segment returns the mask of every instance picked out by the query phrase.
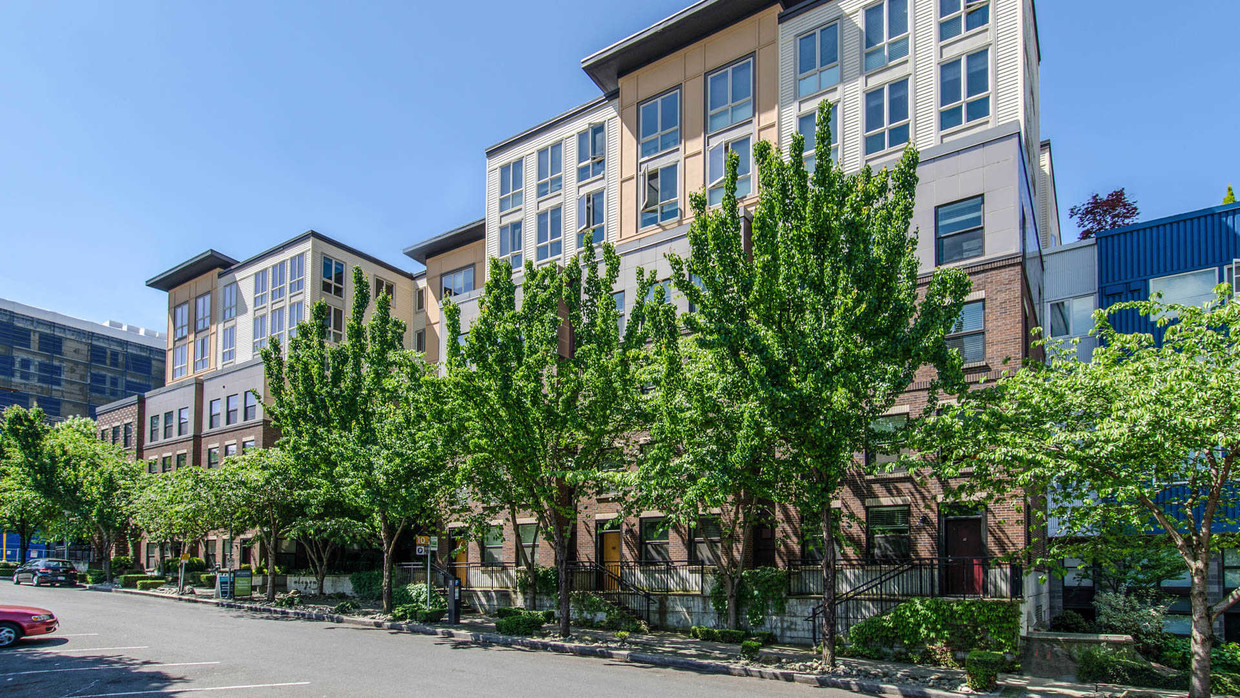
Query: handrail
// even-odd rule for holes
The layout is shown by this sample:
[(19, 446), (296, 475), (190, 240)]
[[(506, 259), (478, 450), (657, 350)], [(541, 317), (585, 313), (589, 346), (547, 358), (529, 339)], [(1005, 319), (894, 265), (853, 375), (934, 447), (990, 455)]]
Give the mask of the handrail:
[(615, 584), (619, 589), (610, 591), (605, 589), (595, 590), (600, 593), (621, 594), (633, 594), (639, 596), (645, 603), (645, 611), (643, 615), (647, 623), (651, 622), (651, 607), (654, 602), (653, 596), (650, 592), (627, 581), (621, 576), (604, 565), (592, 560), (570, 563), (570, 570), (575, 568), (594, 573)]

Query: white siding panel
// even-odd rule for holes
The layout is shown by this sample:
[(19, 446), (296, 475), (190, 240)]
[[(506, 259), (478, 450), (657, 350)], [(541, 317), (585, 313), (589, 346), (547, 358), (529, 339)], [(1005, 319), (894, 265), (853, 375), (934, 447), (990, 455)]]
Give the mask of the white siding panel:
[(995, 64), (995, 88), (993, 93), (996, 100), (994, 111), (998, 123), (1021, 119), (1023, 115), (1021, 70), (1022, 58), (1022, 45), (1021, 6), (1024, 0), (992, 0), (996, 39), (993, 51)]
[(914, 109), (912, 131), (913, 142), (922, 148), (932, 145), (932, 135), (937, 133), (938, 74), (937, 23), (937, 1), (910, 2), (912, 29), (912, 57), (914, 68), (911, 83)]

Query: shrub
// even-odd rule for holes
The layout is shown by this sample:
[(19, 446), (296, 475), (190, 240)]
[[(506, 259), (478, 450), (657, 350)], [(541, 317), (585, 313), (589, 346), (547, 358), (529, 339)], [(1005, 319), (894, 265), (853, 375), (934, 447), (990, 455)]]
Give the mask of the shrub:
[(690, 635), (697, 639), (707, 641), (720, 641), (720, 630), (704, 626), (692, 626), (690, 629)]
[(778, 640), (773, 632), (765, 631), (763, 632), (751, 633), (751, 638), (764, 646), (771, 645), (775, 643)]
[(750, 659), (757, 659), (760, 653), (762, 643), (755, 640), (745, 640), (741, 642), (740, 652), (741, 656)]
[(970, 689), (977, 692), (992, 692), (997, 684), (997, 675), (1006, 663), (1001, 653), (979, 650), (973, 650), (966, 657), (966, 682)]
[(350, 580), (354, 594), (361, 598), (372, 599), (377, 599), (381, 597), (382, 579), (382, 570), (369, 570), (365, 571), (353, 572), (350, 576)]
[(345, 614), (357, 611), (361, 609), (361, 604), (354, 600), (345, 600), (333, 607), (333, 612), (337, 614)]
[(133, 569), (134, 565), (133, 557), (122, 555), (111, 557), (110, 566), (114, 574)]
[(276, 598), (273, 604), (275, 607), (282, 608), (293, 608), (302, 605), (302, 600), (299, 594), (288, 594)]
[(538, 633), (544, 623), (541, 615), (524, 614), (500, 619), (496, 623), (496, 629), (499, 634), (525, 636)]
[(103, 570), (95, 569), (88, 569), (84, 574), (87, 584), (98, 584), (106, 581), (106, 575)]
[(525, 609), (516, 607), (506, 606), (496, 608), (495, 616), (501, 619), (523, 614), (525, 613)]
[[(162, 563), (162, 571), (167, 576), (171, 576), (179, 573), (181, 563), (179, 557), (166, 558)], [(205, 561), (199, 557), (190, 557), (185, 564), (185, 570), (187, 575), (194, 572), (201, 572), (205, 571), (207, 567)]]
[[(398, 588), (402, 591), (400, 595), (404, 601), (402, 605), (410, 605), (420, 608), (429, 608), (433, 610), (441, 610), (446, 612), (448, 605), (447, 600), (436, 590), (423, 583), (405, 585)], [(396, 589), (394, 589), (394, 606), (396, 603)]]
[(446, 609), (433, 608), (428, 611), (420, 605), (414, 604), (404, 604), (406, 605), (395, 606), (391, 616), (394, 621), (403, 622), (411, 621), (418, 622), (439, 622), (446, 614)]
[[(558, 570), (554, 567), (535, 566), (535, 582), (534, 589), (539, 596), (550, 596), (556, 594), (558, 590)], [(531, 592), (530, 575), (524, 567), (519, 567), (516, 571), (516, 587), (524, 596)]]
[(745, 631), (741, 630), (725, 629), (720, 629), (718, 632), (718, 637), (721, 642), (732, 644), (741, 643), (745, 638)]
[(117, 578), (123, 588), (137, 588), (138, 581), (144, 581), (157, 580), (162, 583), (166, 580), (164, 577), (156, 575), (136, 574), (122, 575)]
[(199, 582), (200, 586), (211, 588), (215, 587), (217, 575), (214, 573), (202, 573), (199, 578)]
[(1187, 674), (1183, 672), (1166, 673), (1147, 663), (1142, 662), (1102, 649), (1092, 649), (1083, 652), (1078, 663), (1078, 680), (1089, 683), (1114, 683), (1142, 687), (1175, 690), (1185, 690), (1189, 684)]
[[(1191, 665), (1191, 640), (1187, 637), (1167, 634), (1161, 639), (1158, 661), (1171, 668), (1182, 670), (1188, 670)], [(1240, 644), (1234, 643), (1216, 644), (1211, 651), (1211, 665), (1212, 671), (1224, 674), (1240, 674)]]
[(621, 630), (616, 632), (616, 637), (619, 642), (622, 645), (626, 644), (630, 634), (628, 631)]
[(159, 588), (165, 584), (165, 581), (161, 579), (143, 579), (135, 582), (136, 589), (141, 591)]
[(1067, 610), (1051, 619), (1049, 625), (1049, 629), (1054, 632), (1077, 633), (1096, 633), (1098, 629), (1096, 625), (1087, 620), (1077, 612), (1071, 610)]
[(876, 649), (892, 649), (900, 644), (908, 651), (941, 648), (949, 658), (953, 652), (979, 649), (1007, 653), (1016, 652), (1020, 625), (1020, 602), (989, 600), (952, 600), (937, 598), (917, 598), (901, 603), (888, 613), (866, 619), (850, 628), (848, 645), (864, 652)]
[[(610, 630), (627, 630), (631, 632), (648, 632), (649, 628), (645, 621), (637, 618), (629, 611), (595, 593), (580, 591), (571, 593), (570, 602), (577, 615), (572, 622), (581, 627), (600, 627)], [(594, 616), (601, 614), (605, 617), (601, 623), (596, 623)]]
[(1164, 617), (1169, 604), (1149, 594), (1123, 594), (1107, 592), (1100, 592), (1095, 595), (1094, 605), (1097, 610), (1098, 624), (1104, 632), (1131, 635), (1136, 642), (1138, 651), (1145, 657), (1156, 657), (1160, 654), (1163, 635)]

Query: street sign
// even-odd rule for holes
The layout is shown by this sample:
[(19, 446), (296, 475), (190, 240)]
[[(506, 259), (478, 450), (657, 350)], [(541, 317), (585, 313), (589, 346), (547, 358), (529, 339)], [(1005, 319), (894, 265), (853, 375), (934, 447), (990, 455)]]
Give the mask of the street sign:
[(420, 557), (427, 554), (427, 547), (423, 545), (418, 545), (415, 552), (416, 556)]
[(221, 571), (216, 578), (216, 597), (221, 598), (229, 599), (233, 598), (233, 573), (226, 571)]
[(429, 536), (420, 535), (416, 537), (416, 545), (421, 546), (425, 546), (429, 544)]
[(437, 551), (439, 548), (439, 538), (436, 536), (429, 536), (429, 549)]
[(190, 556), (187, 552), (183, 552), (180, 557), (180, 561), (183, 562), (187, 562), (190, 560)]

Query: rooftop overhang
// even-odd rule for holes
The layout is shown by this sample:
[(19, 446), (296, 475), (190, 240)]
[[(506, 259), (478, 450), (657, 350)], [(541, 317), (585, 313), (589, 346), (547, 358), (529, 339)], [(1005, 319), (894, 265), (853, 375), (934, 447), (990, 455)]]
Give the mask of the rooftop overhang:
[(485, 219), (479, 219), (404, 249), (403, 253), (416, 261), (425, 265), (430, 258), (485, 238)]
[(212, 249), (210, 249), (148, 280), (145, 284), (149, 287), (166, 292), (213, 270), (232, 267), (237, 261)]

